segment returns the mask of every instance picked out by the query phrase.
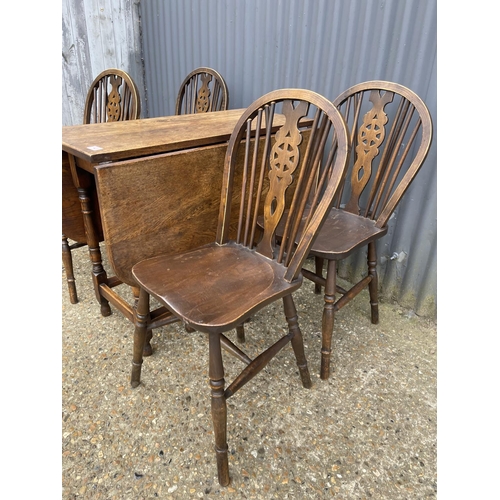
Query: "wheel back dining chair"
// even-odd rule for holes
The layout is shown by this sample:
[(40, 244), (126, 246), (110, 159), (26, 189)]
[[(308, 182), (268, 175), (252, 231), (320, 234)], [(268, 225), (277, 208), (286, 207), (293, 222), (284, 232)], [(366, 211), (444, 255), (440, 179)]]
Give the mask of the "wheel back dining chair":
[(229, 95), (226, 83), (221, 75), (217, 71), (203, 66), (192, 71), (185, 79), (181, 85), (177, 97), (175, 111), (175, 115), (201, 113), (215, 111), (223, 111), (228, 109), (229, 103)]
[[(140, 115), (140, 97), (136, 85), (127, 73), (118, 69), (107, 69), (97, 76), (90, 87), (86, 98), (83, 123), (85, 124), (138, 119)], [(87, 244), (80, 202), (78, 193), (74, 186), (67, 157), (63, 155), (62, 182), (62, 258), (69, 290), (70, 302), (75, 305), (78, 301), (71, 251)], [(101, 224), (98, 220), (97, 229), (100, 241), (103, 241)], [(100, 213), (96, 197), (93, 201), (95, 214)], [(68, 238), (74, 241), (70, 245)]]
[[(350, 135), (350, 161), (346, 179), (325, 222), (312, 246), (310, 254), (315, 257), (315, 272), (303, 269), (303, 276), (314, 281), (316, 294), (324, 287), (324, 305), (322, 325), (321, 379), (329, 379), (331, 347), (335, 313), (368, 286), (371, 306), (371, 322), (376, 325), (379, 321), (376, 241), (387, 234), (389, 219), (421, 167), (428, 153), (432, 138), (432, 123), (430, 114), (425, 104), (414, 92), (399, 84), (383, 81), (369, 81), (351, 87), (334, 100), (334, 105), (340, 109), (345, 119)], [(367, 275), (347, 291), (336, 284), (337, 263), (362, 247), (367, 247)], [(326, 277), (322, 277), (325, 259), (327, 263)], [(340, 293), (340, 298), (336, 299), (336, 293)]]
[[(208, 335), (209, 373), (212, 413), (219, 484), (229, 485), (228, 450), (226, 434), (226, 401), (263, 369), (278, 352), (291, 341), (303, 386), (309, 388), (311, 383), (292, 293), (302, 285), (301, 268), (341, 182), (347, 158), (348, 140), (344, 122), (338, 110), (325, 98), (313, 92), (300, 89), (282, 89), (266, 94), (247, 108), (238, 122), (230, 138), (225, 159), (218, 227), (215, 242), (182, 253), (158, 255), (133, 265), (132, 273), (140, 289), (136, 312), (131, 385), (136, 388), (140, 382), (143, 348), (150, 321), (150, 296), (154, 297), (187, 326)], [(252, 360), (225, 335), (263, 308), (280, 298), (283, 302), (289, 332)], [(239, 375), (226, 387), (221, 348), (235, 355), (245, 366)], [(280, 246), (276, 245), (275, 230), (285, 210), (288, 214), (286, 230)], [(306, 206), (309, 215), (299, 237), (297, 231)], [(260, 216), (264, 219), (263, 230), (258, 232), (257, 220)], [(299, 144), (307, 142), (304, 154), (299, 154)]]

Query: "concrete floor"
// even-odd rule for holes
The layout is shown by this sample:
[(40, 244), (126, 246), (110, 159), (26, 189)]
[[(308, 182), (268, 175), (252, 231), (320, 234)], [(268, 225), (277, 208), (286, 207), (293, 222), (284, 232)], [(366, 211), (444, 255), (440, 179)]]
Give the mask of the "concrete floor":
[[(335, 326), (333, 360), (334, 372), (328, 381), (319, 380), (322, 297), (313, 293), (313, 285), (307, 280), (295, 297), (314, 386), (310, 391), (302, 388), (291, 347), (287, 347), (255, 378), (228, 401), (228, 433), (231, 485), (223, 489), (218, 485), (213, 444), (207, 364), (207, 339), (202, 333), (186, 333), (178, 323), (156, 330), (153, 338), (154, 355), (144, 360), (142, 383), (136, 390), (129, 387), (133, 325), (114, 309), (111, 317), (101, 317), (91, 283), (87, 247), (73, 251), (79, 300), (75, 306), (69, 303), (64, 271), (62, 275), (63, 352), (62, 398), (63, 402), (62, 461), (63, 499), (207, 499), (220, 497), (234, 499), (425, 499), (437, 497), (436, 442), (436, 324), (394, 304), (380, 303), (380, 325), (370, 324), (367, 294), (362, 294), (338, 313)], [(262, 311), (246, 326), (247, 340), (244, 349), (251, 357), (281, 336), (286, 327), (280, 301)], [(225, 359), (226, 381), (232, 379), (242, 365), (228, 355)], [(122, 286), (125, 297), (130, 291)]]

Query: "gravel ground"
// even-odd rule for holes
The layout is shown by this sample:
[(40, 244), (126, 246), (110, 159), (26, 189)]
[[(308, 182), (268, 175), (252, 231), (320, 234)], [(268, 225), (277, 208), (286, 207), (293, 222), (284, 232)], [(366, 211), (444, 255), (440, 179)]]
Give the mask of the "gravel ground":
[[(437, 497), (436, 432), (436, 323), (391, 303), (380, 303), (380, 325), (370, 324), (367, 293), (363, 293), (336, 315), (332, 363), (335, 370), (328, 381), (319, 380), (322, 297), (313, 293), (313, 285), (306, 280), (295, 297), (313, 383), (312, 390), (302, 388), (291, 346), (287, 346), (267, 367), (228, 402), (228, 434), (231, 486), (222, 489), (217, 482), (208, 382), (207, 340), (204, 334), (186, 332), (178, 323), (154, 331), (153, 356), (144, 359), (141, 386), (131, 390), (129, 379), (131, 364), (133, 325), (114, 309), (111, 317), (102, 317), (92, 289), (88, 251), (86, 247), (73, 251), (79, 303), (70, 304), (63, 270), (62, 277), (62, 499), (207, 499), (220, 497), (234, 499), (432, 499)], [(246, 327), (247, 340), (244, 349), (251, 357), (281, 336), (286, 327), (280, 301), (258, 313)], [(242, 365), (234, 358), (225, 356), (226, 381), (231, 380)], [(120, 286), (122, 295), (130, 297), (127, 287)]]

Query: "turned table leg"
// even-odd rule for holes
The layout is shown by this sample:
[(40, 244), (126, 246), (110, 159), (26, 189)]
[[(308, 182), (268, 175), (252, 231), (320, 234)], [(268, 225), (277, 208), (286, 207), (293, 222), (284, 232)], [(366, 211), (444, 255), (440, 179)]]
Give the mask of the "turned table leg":
[(87, 172), (77, 171), (74, 155), (68, 155), (73, 181), (78, 192), (81, 205), (87, 242), (90, 258), (92, 265), (92, 275), (94, 288), (96, 296), (101, 308), (101, 312), (102, 316), (109, 316), (112, 312), (108, 301), (101, 295), (99, 285), (107, 283), (107, 276), (102, 264), (102, 257), (100, 249), (98, 236), (95, 226), (94, 228), (93, 208), (89, 194), (90, 181)]

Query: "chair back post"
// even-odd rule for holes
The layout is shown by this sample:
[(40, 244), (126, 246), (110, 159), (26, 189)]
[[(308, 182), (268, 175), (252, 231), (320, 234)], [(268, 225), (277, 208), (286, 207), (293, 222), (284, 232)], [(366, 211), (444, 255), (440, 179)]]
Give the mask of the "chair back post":
[[(239, 120), (230, 138), (225, 162), (217, 238), (217, 243), (222, 246), (232, 238), (239, 244), (252, 248), (269, 259), (273, 259), (287, 268), (284, 272), (285, 279), (290, 282), (298, 278), (301, 268), (316, 235), (333, 202), (334, 197), (342, 181), (347, 162), (348, 144), (347, 129), (343, 118), (338, 110), (329, 100), (314, 92), (302, 89), (281, 89), (266, 94), (249, 106)], [(280, 246), (276, 245), (276, 230), (280, 224), (284, 224), (284, 233)], [(241, 183), (239, 199), (233, 201), (233, 185), (236, 181)], [(234, 225), (234, 210), (238, 211), (237, 225)], [(262, 228), (259, 239), (255, 237), (258, 227)]]

